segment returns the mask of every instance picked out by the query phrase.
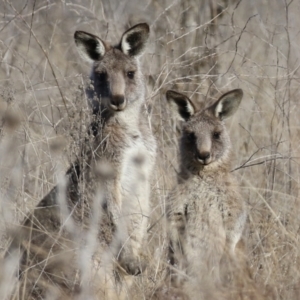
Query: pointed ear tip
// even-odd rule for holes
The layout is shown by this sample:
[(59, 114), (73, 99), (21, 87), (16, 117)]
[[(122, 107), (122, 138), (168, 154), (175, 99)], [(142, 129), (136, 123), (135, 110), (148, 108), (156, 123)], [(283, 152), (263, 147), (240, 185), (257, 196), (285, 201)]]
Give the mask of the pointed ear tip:
[(241, 89), (236, 89), (235, 91), (237, 96), (242, 98), (244, 93), (243, 94), (243, 90)]
[(82, 31), (75, 31), (74, 36), (75, 41), (80, 39), (83, 38), (86, 33)]
[(167, 100), (171, 100), (169, 99), (174, 98), (174, 96), (178, 95), (179, 94), (175, 91), (171, 90), (167, 90), (166, 92), (166, 96)]
[(136, 25), (136, 27), (140, 27), (144, 29), (145, 31), (149, 32), (150, 30), (150, 28), (148, 24), (146, 23), (140, 23)]
[(143, 35), (145, 39), (149, 39), (148, 38), (150, 34), (150, 28), (148, 24), (146, 23), (140, 23), (127, 30), (129, 31), (133, 30), (133, 32), (139, 32), (143, 34), (141, 35)]

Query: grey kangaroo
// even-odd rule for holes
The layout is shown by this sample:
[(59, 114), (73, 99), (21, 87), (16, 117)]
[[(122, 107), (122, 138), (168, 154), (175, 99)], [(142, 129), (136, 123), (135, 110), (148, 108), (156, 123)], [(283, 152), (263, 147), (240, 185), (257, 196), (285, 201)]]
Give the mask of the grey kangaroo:
[[(211, 280), (218, 282), (219, 278), (219, 267), (222, 257), (225, 252), (233, 258), (236, 254), (237, 245), (241, 240), (246, 218), (246, 212), (244, 203), (239, 193), (237, 184), (233, 176), (230, 172), (231, 150), (231, 142), (223, 121), (235, 113), (239, 106), (243, 95), (242, 89), (235, 89), (221, 96), (214, 104), (198, 112), (191, 100), (184, 95), (171, 90), (167, 91), (166, 96), (171, 105), (175, 107), (183, 121), (182, 132), (180, 143), (180, 171), (178, 175), (178, 182), (168, 197), (168, 205), (167, 216), (170, 240), (169, 255), (169, 260), (172, 266), (171, 278), (175, 287), (182, 284), (186, 286), (185, 282), (194, 283), (193, 289), (203, 281), (207, 283)], [(192, 295), (193, 299), (202, 299), (199, 293), (196, 298)], [(189, 295), (191, 290), (187, 288)]]
[[(84, 245), (89, 226), (97, 211), (100, 210), (97, 236), (99, 245), (111, 253), (116, 265), (124, 272), (131, 275), (138, 275), (144, 269), (140, 259), (141, 246), (145, 236), (149, 211), (150, 178), (156, 155), (156, 143), (149, 127), (145, 104), (145, 85), (139, 62), (139, 58), (145, 47), (149, 34), (149, 26), (143, 22), (126, 31), (117, 45), (113, 46), (94, 35), (81, 31), (76, 31), (74, 37), (77, 48), (82, 57), (92, 64), (91, 78), (94, 88), (87, 88), (87, 94), (95, 116), (95, 122), (91, 125), (94, 136), (91, 143), (86, 145), (84, 153), (70, 168), (66, 175), (66, 193), (60, 193), (60, 186), (55, 187), (38, 205), (34, 211), (24, 222), (22, 234), (14, 240), (9, 250), (9, 254), (19, 247), (23, 253), (21, 260), (20, 276), (26, 279), (27, 298), (45, 297), (45, 288), (48, 284), (66, 288), (67, 292), (60, 292), (65, 297), (80, 290), (80, 283), (73, 259), (78, 257), (75, 240)], [(103, 198), (97, 207), (95, 200), (99, 195)], [(65, 208), (60, 204), (65, 196)], [(97, 250), (98, 256), (104, 253)], [(72, 223), (73, 227), (67, 226)]]

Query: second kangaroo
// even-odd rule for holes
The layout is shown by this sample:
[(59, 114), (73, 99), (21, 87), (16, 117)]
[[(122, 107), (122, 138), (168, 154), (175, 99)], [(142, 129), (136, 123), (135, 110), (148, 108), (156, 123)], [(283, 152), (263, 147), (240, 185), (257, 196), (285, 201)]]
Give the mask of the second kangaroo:
[(213, 105), (201, 111), (197, 111), (190, 99), (184, 95), (174, 91), (167, 91), (166, 97), (169, 102), (176, 107), (183, 121), (182, 134), (180, 144), (180, 172), (178, 176), (178, 183), (169, 196), (168, 201), (169, 208), (167, 212), (170, 240), (169, 258), (173, 270), (178, 268), (178, 272), (173, 272), (172, 278), (173, 282), (184, 282), (187, 277), (197, 285), (204, 281), (209, 282), (208, 278), (218, 282), (219, 272), (218, 268), (224, 252), (233, 257), (236, 253), (237, 245), (241, 240), (246, 218), (246, 212), (243, 200), (240, 195), (234, 177), (230, 174), (231, 146), (230, 139), (223, 120), (235, 113), (239, 106), (243, 95), (242, 90), (238, 89), (229, 92), (220, 97)]

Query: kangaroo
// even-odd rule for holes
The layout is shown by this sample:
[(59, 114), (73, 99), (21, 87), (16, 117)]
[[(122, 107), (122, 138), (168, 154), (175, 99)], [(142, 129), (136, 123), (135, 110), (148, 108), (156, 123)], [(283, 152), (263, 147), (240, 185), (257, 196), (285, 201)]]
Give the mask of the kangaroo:
[[(145, 85), (139, 62), (139, 57), (145, 48), (149, 35), (149, 25), (142, 23), (129, 29), (123, 34), (119, 43), (114, 46), (87, 32), (76, 31), (74, 35), (75, 43), (81, 56), (92, 64), (91, 79), (94, 86), (87, 89), (87, 96), (95, 117), (95, 122), (91, 124), (94, 137), (81, 156), (70, 168), (65, 177), (66, 182), (65, 193), (60, 193), (60, 186), (55, 187), (38, 205), (32, 214), (25, 220), (20, 238), (14, 240), (9, 250), (9, 254), (19, 246), (24, 253), (21, 260), (21, 275), (32, 271), (34, 279), (26, 297), (45, 297), (44, 287), (49, 283), (66, 287), (68, 291), (63, 294), (63, 298), (80, 290), (80, 283), (73, 259), (79, 256), (74, 249), (79, 246), (74, 241), (79, 241), (79, 245), (85, 245), (87, 232), (92, 218), (98, 213), (100, 219), (97, 231), (98, 242), (102, 247), (111, 252), (121, 270), (130, 275), (138, 275), (144, 267), (140, 260), (140, 250), (146, 231), (149, 211), (150, 179), (156, 155), (156, 143), (149, 126), (145, 109)], [(104, 254), (97, 249), (92, 256)], [(40, 279), (42, 273), (46, 274), (44, 282)], [(66, 205), (61, 205), (64, 196)], [(110, 276), (115, 274), (116, 268)], [(69, 223), (74, 225), (68, 228)]]
[[(118, 46), (112, 46), (93, 35), (78, 30), (74, 35), (76, 44), (80, 54), (93, 64), (91, 79), (94, 83), (94, 91), (88, 88), (87, 93), (93, 109), (93, 113), (101, 115), (99, 126), (100, 132), (96, 134), (95, 146), (97, 147), (96, 156), (107, 161), (113, 168), (115, 176), (107, 185), (106, 204), (112, 219), (117, 220), (127, 215), (129, 219), (125, 222), (128, 226), (129, 246), (125, 247), (121, 241), (123, 249), (132, 248), (135, 257), (139, 249), (146, 231), (150, 190), (149, 181), (154, 163), (156, 152), (156, 142), (150, 130), (145, 109), (145, 87), (144, 78), (140, 69), (138, 58), (143, 51), (149, 36), (149, 26), (144, 23), (135, 26), (124, 33)], [(125, 249), (121, 254), (119, 261), (130, 274), (136, 275), (140, 270), (133, 262), (127, 263), (134, 257), (128, 258)], [(135, 170), (138, 164), (139, 171)], [(124, 256), (127, 262), (123, 263)]]
[[(241, 89), (235, 89), (221, 96), (214, 104), (198, 112), (191, 100), (183, 94), (170, 90), (166, 92), (166, 97), (173, 107), (175, 106), (183, 121), (180, 145), (180, 171), (178, 175), (178, 183), (168, 196), (168, 203), (167, 216), (170, 240), (169, 253), (169, 261), (172, 265), (171, 280), (176, 290), (176, 285), (189, 281), (194, 283), (194, 289), (202, 282), (210, 283), (210, 278), (217, 283), (219, 279), (219, 272), (218, 267), (224, 253), (227, 252), (233, 258), (236, 254), (238, 246), (241, 241), (246, 219), (246, 211), (235, 180), (230, 171), (230, 164), (231, 142), (223, 121), (235, 113), (242, 99), (243, 93)], [(194, 299), (202, 299), (199, 293)]]

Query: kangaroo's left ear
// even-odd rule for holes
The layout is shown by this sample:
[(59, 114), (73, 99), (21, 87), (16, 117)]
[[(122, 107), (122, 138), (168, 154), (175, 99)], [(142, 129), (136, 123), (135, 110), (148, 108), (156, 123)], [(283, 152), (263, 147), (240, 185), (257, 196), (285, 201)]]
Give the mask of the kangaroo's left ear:
[(243, 91), (240, 89), (237, 89), (230, 91), (221, 96), (210, 108), (207, 109), (211, 110), (214, 115), (221, 120), (228, 118), (236, 112), (241, 102), (243, 95)]
[(74, 38), (77, 49), (79, 53), (83, 58), (91, 63), (96, 62), (94, 61), (99, 61), (102, 59), (106, 52), (106, 44), (98, 37), (92, 34), (82, 31), (76, 31), (74, 34)]
[(170, 102), (174, 102), (176, 105), (179, 115), (184, 121), (188, 121), (192, 115), (193, 116), (195, 113), (195, 108), (191, 100), (186, 96), (182, 94), (172, 90), (168, 90), (166, 93), (166, 97), (169, 103)]
[(148, 24), (144, 23), (140, 23), (131, 28), (124, 33), (121, 39), (120, 43), (120, 47), (123, 53), (130, 56), (136, 56), (142, 54), (149, 36), (149, 32), (150, 30)]

